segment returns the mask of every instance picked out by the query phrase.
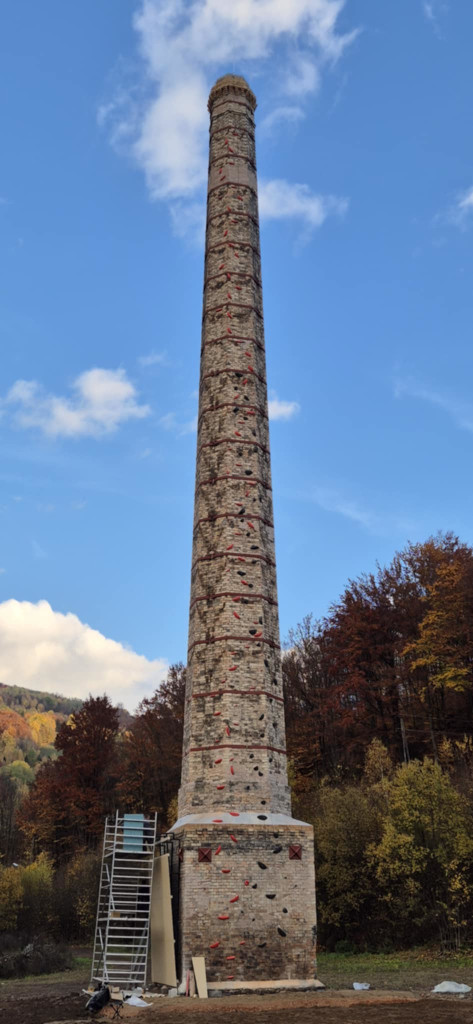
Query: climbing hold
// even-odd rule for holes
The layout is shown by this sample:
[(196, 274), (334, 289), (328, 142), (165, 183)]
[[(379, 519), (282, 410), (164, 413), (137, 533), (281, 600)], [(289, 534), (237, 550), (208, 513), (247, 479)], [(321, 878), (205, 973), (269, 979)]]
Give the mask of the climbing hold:
[(234, 835), (232, 834), (230, 834), (230, 838), (233, 842), (237, 843), (238, 841)]
[(234, 768), (232, 764), (230, 768), (230, 772), (233, 776), (234, 774)]
[(239, 899), (239, 895), (237, 895), (230, 899), (230, 903), (236, 903)]
[(213, 823), (222, 823), (223, 821), (223, 819), (213, 819)]
[(264, 814), (259, 814), (261, 815), (257, 815), (258, 819), (263, 820), (267, 820), (267, 816)]
[(239, 944), (241, 945), (245, 944), (246, 940), (241, 940)]
[(245, 880), (244, 883), (245, 886), (249, 886), (249, 880)]
[(255, 638), (258, 638), (262, 636), (262, 631), (258, 631), (260, 632), (255, 632)]
[(283, 848), (282, 847), (280, 844), (273, 849), (273, 854), (277, 854), (281, 852)]
[(213, 713), (214, 715), (214, 717), (220, 716), (221, 715), (221, 711), (218, 711)]
[(231, 667), (230, 667), (229, 671), (231, 672), (236, 670), (237, 668), (237, 666), (233, 666)]
[(258, 862), (257, 861), (258, 865), (261, 868), (259, 869), (266, 870), (267, 868), (267, 866), (263, 863), (259, 861)]
[(220, 844), (215, 851), (215, 856), (219, 855), (221, 851), (222, 848)]
[(217, 790), (223, 790), (225, 788), (225, 784), (221, 784), (223, 785), (217, 785)]
[(222, 869), (222, 873), (226, 874), (230, 873), (231, 869)]
[(235, 955), (230, 955), (226, 957), (226, 960), (234, 960), (236, 958)]
[(265, 894), (267, 898), (271, 900), (275, 898), (276, 894)]
[(278, 926), (277, 930), (278, 930), (279, 935), (283, 937), (286, 937), (287, 933), (281, 928)]
[(218, 919), (224, 921), (222, 920), (227, 920), (229, 919), (229, 915), (219, 915)]
[(230, 736), (230, 729), (228, 725), (225, 728), (226, 735), (229, 736)]
[(230, 544), (227, 548), (226, 550), (228, 550), (232, 549), (234, 545), (232, 544)]
[(230, 815), (234, 817), (240, 816), (240, 814), (239, 812), (235, 812), (229, 811)]
[(221, 942), (217, 941), (210, 944), (209, 948), (212, 949), (218, 948), (217, 947), (221, 944), (219, 943)]
[(236, 619), (240, 620), (240, 616), (234, 611), (233, 610), (233, 615)]

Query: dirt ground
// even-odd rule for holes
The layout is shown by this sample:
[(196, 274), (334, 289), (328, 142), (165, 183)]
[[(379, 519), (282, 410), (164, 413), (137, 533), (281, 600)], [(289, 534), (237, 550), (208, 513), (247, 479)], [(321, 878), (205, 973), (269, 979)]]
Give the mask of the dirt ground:
[[(132, 1019), (127, 1013), (123, 1020), (135, 1024), (201, 1024), (246, 1024), (250, 1021), (254, 1024), (468, 1024), (473, 1024), (473, 1001), (469, 998), (425, 996), (421, 993), (404, 993), (377, 990), (366, 994), (335, 990), (316, 993), (212, 998), (207, 1001), (158, 998), (148, 1010), (134, 1012)], [(68, 980), (50, 979), (7, 982), (0, 985), (0, 1019), (3, 1024), (48, 1024), (65, 1021), (78, 1022), (87, 1019), (85, 1008), (86, 997), (79, 993), (85, 980), (76, 972), (70, 972)]]

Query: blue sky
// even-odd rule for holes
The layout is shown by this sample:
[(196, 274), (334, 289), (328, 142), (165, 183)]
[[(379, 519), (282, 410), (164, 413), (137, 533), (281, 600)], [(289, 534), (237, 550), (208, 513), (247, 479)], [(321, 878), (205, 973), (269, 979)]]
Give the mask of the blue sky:
[(406, 543), (449, 528), (473, 543), (471, 454), (473, 441), (472, 344), (473, 145), (471, 122), (473, 6), (467, 2), (288, 0), (171, 0), (83, 0), (78, 4), (16, 0), (4, 11), (0, 61), (3, 154), (0, 175), (1, 490), (0, 591), (0, 680), (76, 694), (107, 692), (130, 707), (155, 687), (169, 663), (186, 657), (203, 266), (202, 221), (205, 190), (208, 90), (217, 76), (229, 70), (246, 75), (257, 96), (257, 146), (262, 224), (262, 249), (279, 591), (282, 638), (308, 611), (322, 616), (350, 578), (387, 560)]

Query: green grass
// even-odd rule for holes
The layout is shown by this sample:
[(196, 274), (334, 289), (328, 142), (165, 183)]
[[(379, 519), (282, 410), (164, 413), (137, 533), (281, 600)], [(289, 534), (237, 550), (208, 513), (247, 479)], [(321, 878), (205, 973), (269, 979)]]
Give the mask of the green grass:
[(457, 953), (442, 953), (437, 949), (415, 948), (410, 950), (387, 953), (327, 953), (321, 952), (318, 956), (318, 975), (328, 988), (351, 988), (354, 981), (365, 981), (370, 983), (374, 989), (413, 989), (427, 991), (431, 990), (435, 984), (443, 980), (461, 981), (473, 986), (473, 951), (461, 951)]

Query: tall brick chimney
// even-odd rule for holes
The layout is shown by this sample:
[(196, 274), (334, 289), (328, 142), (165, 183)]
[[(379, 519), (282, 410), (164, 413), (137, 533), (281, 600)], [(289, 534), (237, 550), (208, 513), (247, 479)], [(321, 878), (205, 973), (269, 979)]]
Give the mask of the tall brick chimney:
[(210, 144), (196, 480), (186, 702), (179, 818), (174, 829), (181, 846), (180, 943), (182, 975), (195, 955), (204, 955), (211, 987), (240, 990), (256, 982), (307, 987), (315, 978), (315, 891), (312, 827), (292, 819), (287, 772), (273, 521), (254, 124), (255, 96), (243, 78), (229, 74), (218, 80), (209, 94)]

